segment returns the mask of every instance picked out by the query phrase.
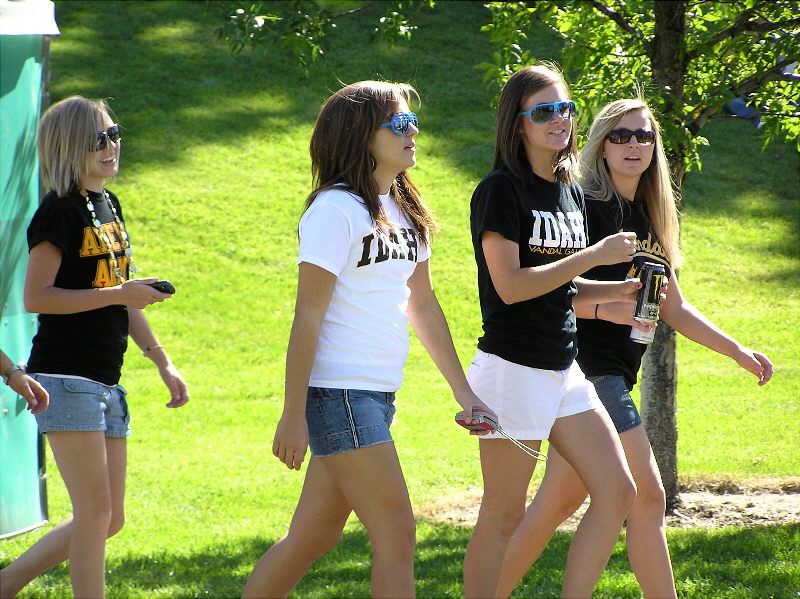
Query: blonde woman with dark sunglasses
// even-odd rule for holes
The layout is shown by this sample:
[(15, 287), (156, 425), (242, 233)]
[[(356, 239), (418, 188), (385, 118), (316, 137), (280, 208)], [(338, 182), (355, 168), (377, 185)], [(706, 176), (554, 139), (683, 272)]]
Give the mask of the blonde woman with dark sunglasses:
[[(589, 240), (591, 244), (620, 229), (637, 232), (637, 247), (632, 262), (595, 267), (584, 275), (589, 279), (616, 281), (638, 276), (645, 261), (663, 265), (668, 275), (683, 262), (678, 242), (678, 215), (672, 182), (664, 152), (659, 125), (646, 103), (638, 98), (611, 102), (595, 118), (580, 156), (582, 186), (586, 192)], [(665, 532), (665, 496), (658, 468), (636, 407), (630, 396), (647, 345), (631, 339), (632, 327), (642, 334), (652, 333), (653, 327), (633, 319), (633, 305), (629, 302), (598, 304), (582, 301), (579, 294), (575, 303), (578, 320), (578, 364), (592, 381), (615, 426), (637, 488), (636, 498), (627, 517), (626, 536), (630, 563), (643, 592), (648, 599), (676, 598), (676, 592)], [(587, 496), (586, 486), (570, 464), (551, 445), (545, 476), (505, 555), (498, 595), (506, 598), (542, 552), (557, 527), (581, 505)], [(765, 355), (742, 345), (715, 326), (683, 297), (677, 278), (672, 277), (661, 306), (661, 317), (667, 324), (690, 339), (731, 358), (758, 378), (758, 385), (766, 384), (772, 376), (772, 365)]]

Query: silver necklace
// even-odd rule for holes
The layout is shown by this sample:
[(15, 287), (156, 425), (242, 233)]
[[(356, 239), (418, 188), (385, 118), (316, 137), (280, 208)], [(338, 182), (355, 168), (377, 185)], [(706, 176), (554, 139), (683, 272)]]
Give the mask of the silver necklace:
[[(88, 211), (90, 212), (95, 233), (100, 240), (105, 242), (109, 255), (109, 262), (113, 273), (117, 276), (119, 280), (124, 282), (126, 279), (118, 263), (117, 258), (113, 249), (113, 243), (111, 238), (107, 231), (103, 229), (102, 224), (96, 215), (94, 205), (87, 190), (81, 188), (79, 192), (81, 196), (85, 198)], [(120, 232), (120, 245), (128, 259), (128, 270), (132, 278), (137, 270), (132, 257), (133, 252), (125, 226), (119, 217), (116, 209), (110, 199), (105, 189), (101, 189), (100, 193), (110, 209), (113, 215)]]

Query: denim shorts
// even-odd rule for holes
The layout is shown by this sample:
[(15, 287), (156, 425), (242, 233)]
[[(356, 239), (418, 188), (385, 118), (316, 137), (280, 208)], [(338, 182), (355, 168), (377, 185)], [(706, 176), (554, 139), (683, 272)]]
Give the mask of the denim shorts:
[(381, 443), (393, 441), (389, 430), (395, 411), (395, 392), (390, 392), (310, 387), (307, 394), (306, 415), (309, 432), (309, 444), (312, 455), (322, 457), (345, 452)]
[(593, 383), (600, 399), (609, 414), (618, 433), (622, 433), (641, 425), (642, 421), (638, 411), (630, 395), (630, 391), (627, 387), (624, 377), (613, 375), (603, 375), (599, 376), (588, 376), (587, 379)]
[(125, 437), (130, 435), (130, 416), (126, 399), (127, 392), (121, 385), (109, 386), (85, 379), (66, 378), (35, 374), (31, 374), (48, 392), (50, 397), (48, 409), (43, 412), (35, 415), (40, 433), (46, 433), (52, 431), (105, 431), (106, 437)]

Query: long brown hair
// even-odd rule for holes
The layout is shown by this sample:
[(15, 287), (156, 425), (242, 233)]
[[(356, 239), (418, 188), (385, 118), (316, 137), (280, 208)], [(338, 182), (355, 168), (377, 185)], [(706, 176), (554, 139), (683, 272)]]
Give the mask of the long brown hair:
[[(530, 181), (534, 176), (525, 151), (520, 124), (520, 114), (524, 100), (533, 94), (552, 85), (562, 85), (569, 96), (569, 86), (557, 65), (549, 62), (543, 62), (517, 70), (508, 80), (502, 90), (498, 104), (496, 140), (493, 169), (505, 169), (522, 181)], [(577, 157), (576, 124), (573, 119), (573, 127), (566, 147), (557, 153), (552, 166), (556, 181), (566, 184), (572, 183), (577, 173)]]
[(617, 195), (603, 155), (606, 136), (614, 129), (625, 115), (634, 111), (641, 111), (650, 124), (656, 135), (653, 156), (649, 166), (641, 176), (633, 200), (641, 202), (652, 228), (663, 247), (672, 268), (678, 269), (682, 262), (679, 240), (679, 215), (677, 205), (678, 194), (673, 182), (663, 146), (660, 126), (646, 102), (641, 98), (616, 100), (605, 106), (594, 119), (587, 135), (587, 141), (580, 154), (580, 182), (586, 194), (603, 201), (609, 201)]
[[(345, 86), (327, 99), (318, 116), (310, 142), (313, 188), (305, 203), (306, 210), (321, 192), (335, 187), (351, 191), (362, 199), (373, 221), (382, 226), (389, 226), (379, 200), (379, 189), (373, 176), (374, 160), (368, 149), (369, 141), (376, 131), (396, 113), (401, 98), (410, 106), (412, 97), (419, 97), (411, 85), (374, 81), (362, 81)], [(399, 207), (417, 231), (422, 243), (428, 243), (427, 233), (437, 231), (433, 217), (421, 199), (420, 193), (404, 169), (397, 176), (392, 184), (391, 191)]]

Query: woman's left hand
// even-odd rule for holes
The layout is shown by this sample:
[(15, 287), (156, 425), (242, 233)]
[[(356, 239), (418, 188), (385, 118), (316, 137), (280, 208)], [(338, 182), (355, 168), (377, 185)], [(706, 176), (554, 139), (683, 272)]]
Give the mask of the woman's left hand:
[[(498, 421), (497, 415), (484, 403), (480, 400), (470, 388), (468, 388), (460, 392), (454, 394), (456, 400), (462, 408), (468, 418), (471, 422), (471, 416), (474, 411), (481, 411), (486, 413), (496, 421)], [(490, 431), (470, 431), (470, 435), (486, 435)]]
[(773, 366), (770, 360), (763, 354), (749, 348), (743, 347), (734, 357), (737, 363), (746, 370), (757, 376), (759, 380), (758, 385), (763, 386), (771, 379), (773, 372)]
[(165, 405), (169, 408), (177, 408), (186, 404), (189, 400), (188, 386), (180, 374), (171, 362), (166, 365), (159, 368), (159, 373), (170, 392), (171, 396), (171, 401)]

